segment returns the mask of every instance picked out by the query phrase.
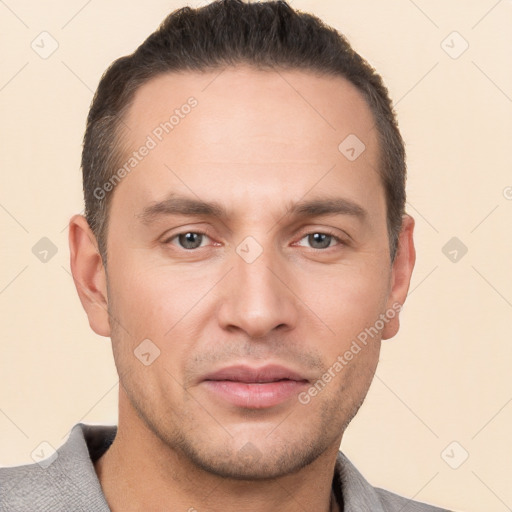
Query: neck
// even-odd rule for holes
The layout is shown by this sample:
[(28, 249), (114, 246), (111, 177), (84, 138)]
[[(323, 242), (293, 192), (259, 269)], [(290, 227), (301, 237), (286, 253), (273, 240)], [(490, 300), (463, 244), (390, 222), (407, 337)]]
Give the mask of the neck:
[(95, 468), (106, 499), (112, 512), (143, 510), (158, 510), (165, 506), (166, 510), (229, 512), (240, 511), (263, 512), (278, 510), (282, 512), (302, 512), (306, 510), (329, 512), (338, 510), (332, 491), (332, 482), (338, 446), (334, 446), (319, 456), (314, 462), (295, 473), (271, 480), (249, 481), (226, 479), (197, 467), (183, 454), (167, 445), (149, 429), (135, 413), (129, 417), (120, 411), (117, 435), (111, 446), (103, 456), (95, 462)]

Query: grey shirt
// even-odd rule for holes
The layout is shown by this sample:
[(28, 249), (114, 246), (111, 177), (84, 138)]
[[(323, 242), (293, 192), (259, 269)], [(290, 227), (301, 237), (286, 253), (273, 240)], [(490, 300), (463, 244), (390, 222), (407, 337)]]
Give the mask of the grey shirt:
[[(97, 426), (78, 423), (73, 428), (68, 439), (52, 457), (37, 463), (0, 469), (0, 512), (69, 512), (80, 511), (111, 512), (92, 464), (110, 447), (118, 428), (114, 426)], [(341, 509), (345, 512), (444, 512), (448, 510), (416, 502), (370, 485), (340, 450), (337, 457), (333, 482), (333, 487)]]

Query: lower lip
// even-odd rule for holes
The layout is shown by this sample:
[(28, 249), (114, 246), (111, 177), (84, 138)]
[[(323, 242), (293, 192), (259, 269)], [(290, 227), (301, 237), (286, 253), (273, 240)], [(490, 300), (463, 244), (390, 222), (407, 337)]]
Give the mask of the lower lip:
[(298, 394), (303, 388), (307, 386), (307, 381), (284, 380), (280, 381), (265, 383), (247, 383), (232, 381), (211, 381), (207, 380), (202, 382), (210, 391), (236, 406), (244, 408), (257, 409), (268, 408), (279, 404)]

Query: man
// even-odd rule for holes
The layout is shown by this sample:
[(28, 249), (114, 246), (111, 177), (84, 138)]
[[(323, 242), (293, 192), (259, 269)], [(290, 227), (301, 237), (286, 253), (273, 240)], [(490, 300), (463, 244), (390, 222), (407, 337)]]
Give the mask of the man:
[(371, 486), (339, 449), (343, 433), (363, 402), (375, 372), (382, 339), (392, 338), (399, 330), (399, 311), (406, 297), (415, 260), (412, 217), (405, 213), (405, 151), (387, 92), (379, 76), (338, 33), (310, 15), (296, 12), (283, 2), (245, 4), (239, 0), (223, 0), (198, 9), (184, 8), (173, 13), (132, 55), (116, 60), (103, 76), (89, 112), (82, 159), (86, 213), (71, 218), (69, 234), (72, 274), (93, 331), (110, 338), (120, 380), (118, 428), (77, 424), (53, 462), (0, 470), (2, 510), (189, 511), (442, 511)]

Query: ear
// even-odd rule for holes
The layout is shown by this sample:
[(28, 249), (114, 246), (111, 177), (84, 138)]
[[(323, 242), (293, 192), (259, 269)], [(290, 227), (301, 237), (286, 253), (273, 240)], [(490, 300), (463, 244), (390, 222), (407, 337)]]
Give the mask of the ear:
[(81, 215), (75, 215), (70, 219), (69, 227), (70, 265), (73, 278), (80, 300), (87, 314), (90, 326), (95, 333), (109, 338), (110, 332), (106, 278), (106, 272), (98, 248), (96, 239), (85, 217)]
[(399, 237), (396, 257), (393, 263), (390, 284), (390, 290), (387, 303), (387, 309), (396, 311), (395, 316), (386, 323), (382, 333), (382, 339), (389, 339), (396, 335), (399, 329), (399, 312), (398, 305), (402, 306), (406, 299), (416, 258), (413, 237), (413, 233), (415, 222), (413, 218), (408, 214), (404, 214), (402, 218), (402, 225)]

